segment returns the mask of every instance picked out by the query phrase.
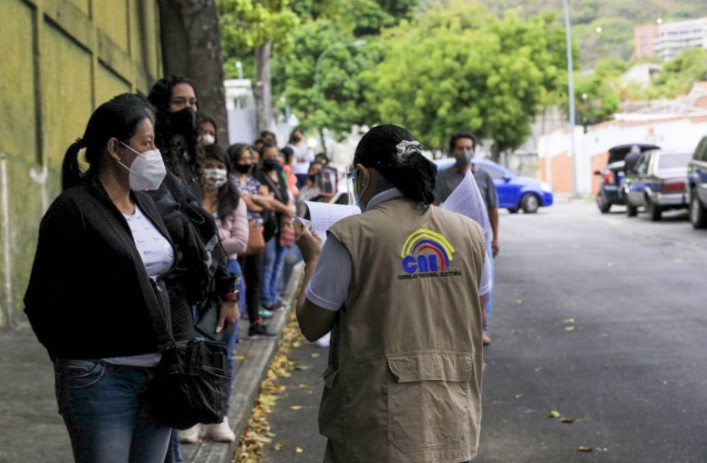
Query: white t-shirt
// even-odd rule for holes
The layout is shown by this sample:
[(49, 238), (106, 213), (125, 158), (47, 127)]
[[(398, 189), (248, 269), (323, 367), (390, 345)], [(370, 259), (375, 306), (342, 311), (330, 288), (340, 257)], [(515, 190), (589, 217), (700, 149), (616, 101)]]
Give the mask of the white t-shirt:
[[(130, 228), (138, 251), (141, 257), (147, 273), (150, 278), (156, 278), (167, 273), (173, 265), (174, 259), (174, 250), (169, 242), (142, 212), (136, 204), (134, 215), (124, 215)], [(156, 367), (161, 358), (161, 354), (156, 352), (137, 356), (106, 358), (102, 360), (114, 364), (142, 367)]]
[(291, 148), (294, 153), (295, 161), (293, 165), (293, 172), (296, 174), (308, 174), (309, 169), (310, 165), (314, 160), (314, 155), (304, 143), (298, 147), (292, 144), (288, 144), (287, 147)]
[[(305, 291), (306, 299), (325, 310), (338, 311), (343, 305), (350, 291), (352, 263), (351, 257), (345, 247), (333, 235), (328, 235), (312, 277)], [(491, 292), (492, 284), (488, 260), (485, 259), (479, 286), (479, 295), (482, 296)], [(368, 203), (367, 210), (385, 201), (402, 196), (400, 191), (394, 188), (382, 192), (373, 197)]]

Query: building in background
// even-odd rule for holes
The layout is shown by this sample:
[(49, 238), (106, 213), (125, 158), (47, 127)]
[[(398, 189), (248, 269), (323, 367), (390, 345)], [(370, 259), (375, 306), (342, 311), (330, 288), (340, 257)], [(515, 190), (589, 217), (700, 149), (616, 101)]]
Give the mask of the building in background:
[(582, 195), (595, 195), (598, 191), (600, 179), (592, 172), (604, 169), (608, 156), (608, 149), (617, 145), (636, 143), (647, 143), (657, 145), (666, 150), (681, 151), (693, 151), (702, 137), (707, 133), (707, 82), (698, 82), (686, 97), (675, 100), (660, 100), (634, 106), (634, 111), (616, 114), (614, 119), (589, 127), (586, 133), (581, 127), (574, 127), (575, 155), (574, 164), (569, 151), (571, 140), (569, 128), (565, 126), (547, 133), (541, 137), (538, 144), (539, 166), (539, 178), (550, 184), (556, 193), (572, 193), (573, 167), (575, 170), (577, 181), (576, 191)]
[(83, 134), (88, 117), (98, 105), (123, 92), (138, 92), (145, 95), (163, 71), (158, 5), (156, 0), (1, 0), (0, 55), (2, 74), (0, 81), (0, 115), (0, 326), (20, 323), (24, 320), (22, 300), (35, 249), (38, 224), (49, 203), (59, 193), (61, 161), (68, 145)]
[(691, 48), (707, 48), (707, 16), (699, 19), (657, 24), (651, 24), (638, 26), (634, 29), (635, 47), (634, 53), (636, 58), (658, 56), (665, 62), (673, 59), (686, 49)]

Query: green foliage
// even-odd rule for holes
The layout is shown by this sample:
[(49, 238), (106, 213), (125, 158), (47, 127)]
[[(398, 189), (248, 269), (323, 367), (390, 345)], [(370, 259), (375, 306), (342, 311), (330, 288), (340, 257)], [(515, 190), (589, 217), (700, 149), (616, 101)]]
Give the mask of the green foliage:
[(244, 52), (251, 51), (271, 41), (283, 51), (287, 51), (292, 45), (291, 32), (296, 28), (300, 21), (298, 16), (290, 9), (288, 0), (218, 0), (218, 5), (221, 21), (221, 38), (225, 56), (233, 56)]
[(672, 97), (678, 95), (687, 93), (691, 88), (695, 82), (707, 80), (707, 49), (697, 48), (684, 50), (679, 56), (665, 64), (662, 71), (652, 84), (648, 94), (649, 97)]
[[(351, 31), (342, 30), (339, 24), (330, 20), (322, 19), (306, 23), (296, 30), (293, 37), (296, 53), (275, 56), (273, 72), (276, 93), (282, 94), (306, 127), (327, 127), (339, 133), (350, 129), (351, 125), (364, 123), (369, 114), (363, 96), (364, 88), (361, 75), (362, 71), (374, 67), (381, 56), (382, 43), (374, 37), (370, 37), (365, 46), (351, 46), (355, 39)], [(319, 88), (316, 84), (317, 60), (319, 60)]]
[(577, 122), (585, 126), (598, 123), (612, 118), (619, 109), (621, 101), (619, 95), (619, 78), (625, 70), (626, 65), (616, 60), (609, 59), (597, 65), (594, 73), (587, 75), (575, 74), (575, 98), (577, 118)]
[[(620, 59), (630, 59), (633, 53), (633, 30), (636, 25), (654, 23), (658, 17), (666, 21), (703, 17), (705, 13), (704, 0), (569, 0), (569, 7), (573, 36), (578, 43), (581, 51), (581, 67), (590, 68), (599, 61), (607, 57), (614, 57)], [(481, 0), (486, 6), (500, 17), (507, 11), (514, 10), (523, 17), (530, 18), (540, 13), (550, 11), (555, 12), (563, 19), (562, 0), (522, 0)], [(602, 34), (596, 34), (596, 27), (602, 27)]]
[(561, 80), (564, 45), (564, 34), (546, 33), (547, 25), (553, 21), (551, 16), (544, 16), (525, 21), (512, 13), (499, 20), (481, 6), (459, 1), (427, 11), (416, 23), (404, 22), (384, 35), (387, 45), (385, 58), (376, 68), (366, 73), (366, 81), (371, 88), (366, 98), (380, 115), (380, 122), (400, 124), (408, 128), (430, 148), (444, 148), (450, 133), (461, 130), (472, 131), (483, 137), (493, 138), (498, 151), (512, 149), (520, 145), (529, 133), (529, 126), (547, 93), (556, 90)]

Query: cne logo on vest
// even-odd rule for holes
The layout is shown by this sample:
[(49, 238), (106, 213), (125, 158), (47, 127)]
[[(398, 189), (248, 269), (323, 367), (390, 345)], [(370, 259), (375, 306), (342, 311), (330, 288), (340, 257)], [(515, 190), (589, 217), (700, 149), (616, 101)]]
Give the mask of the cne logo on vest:
[(450, 263), (453, 259), (454, 248), (447, 238), (441, 234), (425, 228), (420, 228), (409, 235), (403, 245), (401, 254), (402, 262), (402, 269), (405, 273), (397, 276), (399, 280), (433, 277), (444, 277), (461, 275), (461, 271), (449, 271)]

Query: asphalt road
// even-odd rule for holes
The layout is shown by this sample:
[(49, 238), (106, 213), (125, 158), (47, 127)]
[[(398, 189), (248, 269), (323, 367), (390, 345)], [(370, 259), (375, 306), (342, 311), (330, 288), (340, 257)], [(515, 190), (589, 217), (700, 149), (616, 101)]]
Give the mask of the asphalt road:
[[(485, 352), (484, 405), (480, 453), (475, 461), (492, 463), (656, 462), (707, 463), (707, 341), (707, 231), (693, 231), (684, 212), (669, 212), (661, 223), (652, 223), (642, 214), (629, 220), (617, 206), (614, 213), (602, 215), (592, 203), (558, 204), (535, 215), (501, 213), (501, 253), (497, 259), (497, 281), (492, 329), (493, 344)], [(324, 368), (326, 352), (305, 343), (290, 355), (303, 367), (285, 381), (287, 389), (270, 418), (275, 437), (266, 450), (268, 463), (320, 462), (325, 442), (316, 432), (316, 414), (322, 383), (318, 375)], [(578, 451), (580, 446), (592, 450), (588, 453)], [(558, 418), (548, 417), (551, 411), (557, 411)]]

